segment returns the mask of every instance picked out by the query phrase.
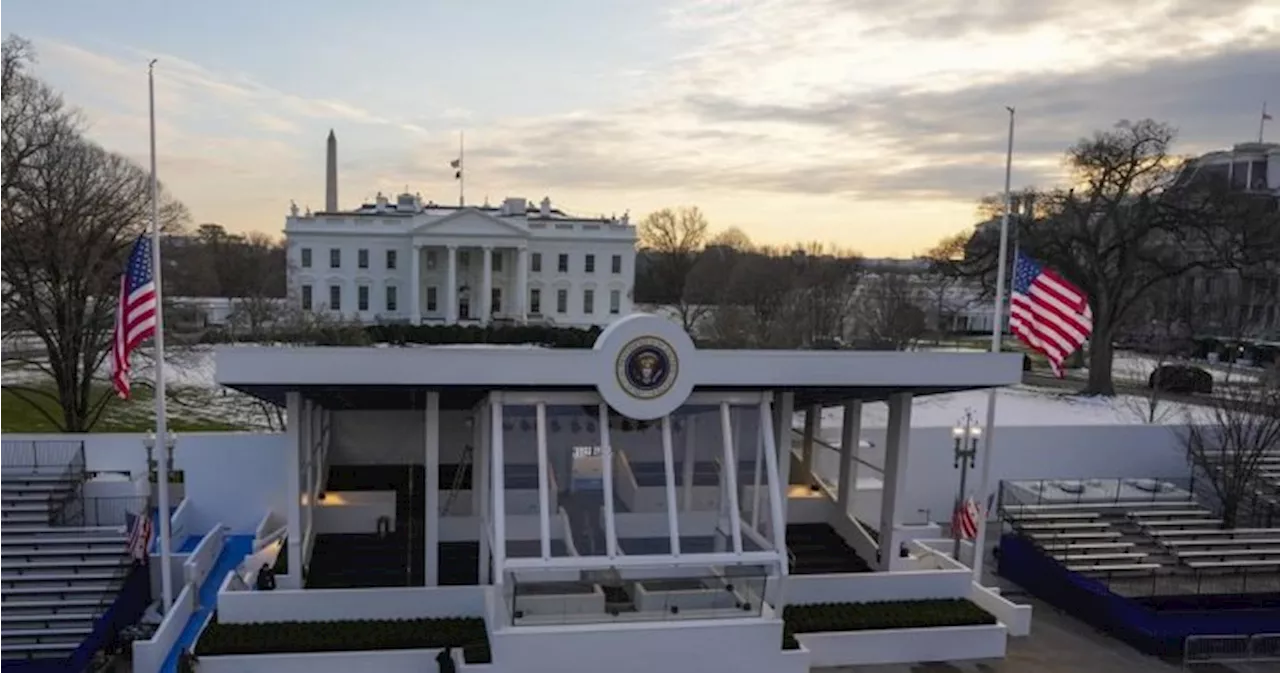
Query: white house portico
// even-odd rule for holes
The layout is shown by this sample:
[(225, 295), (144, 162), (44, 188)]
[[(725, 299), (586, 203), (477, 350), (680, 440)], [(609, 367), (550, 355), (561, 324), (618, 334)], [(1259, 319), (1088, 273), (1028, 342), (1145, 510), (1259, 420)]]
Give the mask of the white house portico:
[[(339, 210), (335, 203), (316, 213), (292, 207), (285, 229), (289, 260), (288, 281), (290, 296), (302, 310), (367, 322), (382, 321), (443, 324), (535, 321), (577, 326), (604, 325), (632, 312), (631, 292), (634, 278), (636, 230), (627, 217), (575, 218), (553, 207), (548, 197), (535, 206), (522, 198), (508, 198), (499, 206), (447, 206), (425, 201), (419, 195), (404, 193), (392, 200), (380, 193), (371, 203), (349, 211)], [(330, 140), (330, 154), (336, 154), (336, 140)], [(336, 184), (328, 190), (336, 202)], [(330, 181), (336, 181), (336, 171), (330, 170)]]

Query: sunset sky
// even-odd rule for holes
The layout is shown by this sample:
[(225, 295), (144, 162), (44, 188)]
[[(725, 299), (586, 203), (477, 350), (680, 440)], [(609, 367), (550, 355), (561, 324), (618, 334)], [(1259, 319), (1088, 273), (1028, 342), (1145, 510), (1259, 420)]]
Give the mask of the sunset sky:
[[(146, 62), (156, 57), (160, 178), (189, 207), (195, 221), (279, 234), (291, 198), (302, 207), (324, 205), (324, 137), (332, 127), (339, 137), (340, 205), (346, 208), (405, 188), (439, 202), (456, 203), (458, 190), (447, 162), (456, 156), (459, 131), (466, 130), (467, 202), (523, 195), (583, 215), (643, 213), (668, 205), (699, 205), (718, 229), (737, 225), (760, 243), (818, 239), (878, 256), (920, 253), (942, 236), (973, 224), (976, 199), (1002, 188), (1007, 104), (1018, 107), (1014, 186), (1049, 185), (1060, 179), (1062, 150), (1078, 137), (1121, 120), (1154, 117), (1180, 128), (1179, 152), (1194, 153), (1255, 139), (1264, 98), (1280, 114), (1280, 3), (1275, 0), (964, 0), (808, 0), (446, 1), (230, 0), (208, 3), (9, 0), (3, 4), (4, 31), (32, 39), (39, 59), (35, 70), (84, 112), (92, 139), (145, 163), (147, 152)], [(1280, 126), (1273, 122), (1268, 139), (1280, 140)]]

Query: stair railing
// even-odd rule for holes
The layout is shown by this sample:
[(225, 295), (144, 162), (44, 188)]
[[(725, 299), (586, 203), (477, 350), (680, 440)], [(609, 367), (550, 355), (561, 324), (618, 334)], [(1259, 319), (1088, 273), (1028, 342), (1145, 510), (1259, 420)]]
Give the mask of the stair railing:
[[(468, 444), (464, 446), (464, 450), (458, 464), (451, 484), (449, 493), (441, 512), (442, 515), (446, 515), (451, 511), (451, 507), (461, 491), (465, 481), (464, 477), (470, 469), (473, 459), (474, 447)], [(438, 478), (438, 475), (427, 475), (427, 478)]]
[(84, 502), (82, 496), (82, 486), (87, 476), (85, 460), (84, 445), (82, 441), (68, 463), (59, 476), (59, 482), (69, 482), (71, 487), (68, 491), (51, 493), (46, 501), (51, 524), (56, 526), (83, 525), (84, 517)]

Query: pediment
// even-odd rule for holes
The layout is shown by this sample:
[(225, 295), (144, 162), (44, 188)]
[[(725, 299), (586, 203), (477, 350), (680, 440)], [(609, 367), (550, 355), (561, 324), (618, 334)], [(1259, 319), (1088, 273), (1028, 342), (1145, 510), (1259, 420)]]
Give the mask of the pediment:
[(411, 234), (420, 235), (486, 236), (500, 236), (527, 235), (527, 230), (518, 224), (494, 217), (480, 210), (467, 208), (435, 220), (424, 223), (413, 230)]

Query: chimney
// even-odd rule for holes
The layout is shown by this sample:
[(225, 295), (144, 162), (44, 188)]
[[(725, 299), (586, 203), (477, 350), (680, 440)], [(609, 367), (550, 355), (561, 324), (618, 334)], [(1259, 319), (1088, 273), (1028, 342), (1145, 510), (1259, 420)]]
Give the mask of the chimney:
[(509, 197), (504, 200), (502, 208), (502, 214), (509, 216), (522, 216), (526, 214), (526, 202), (525, 198)]
[(338, 208), (337, 155), (337, 144), (335, 132), (331, 129), (327, 139), (326, 164), (326, 185), (325, 208), (326, 212), (336, 212)]
[(387, 211), (388, 202), (388, 198), (379, 191), (376, 196), (375, 205), (376, 212), (381, 213)]
[(551, 214), (551, 203), (549, 197), (545, 197), (540, 203), (540, 216), (543, 218), (549, 218)]

